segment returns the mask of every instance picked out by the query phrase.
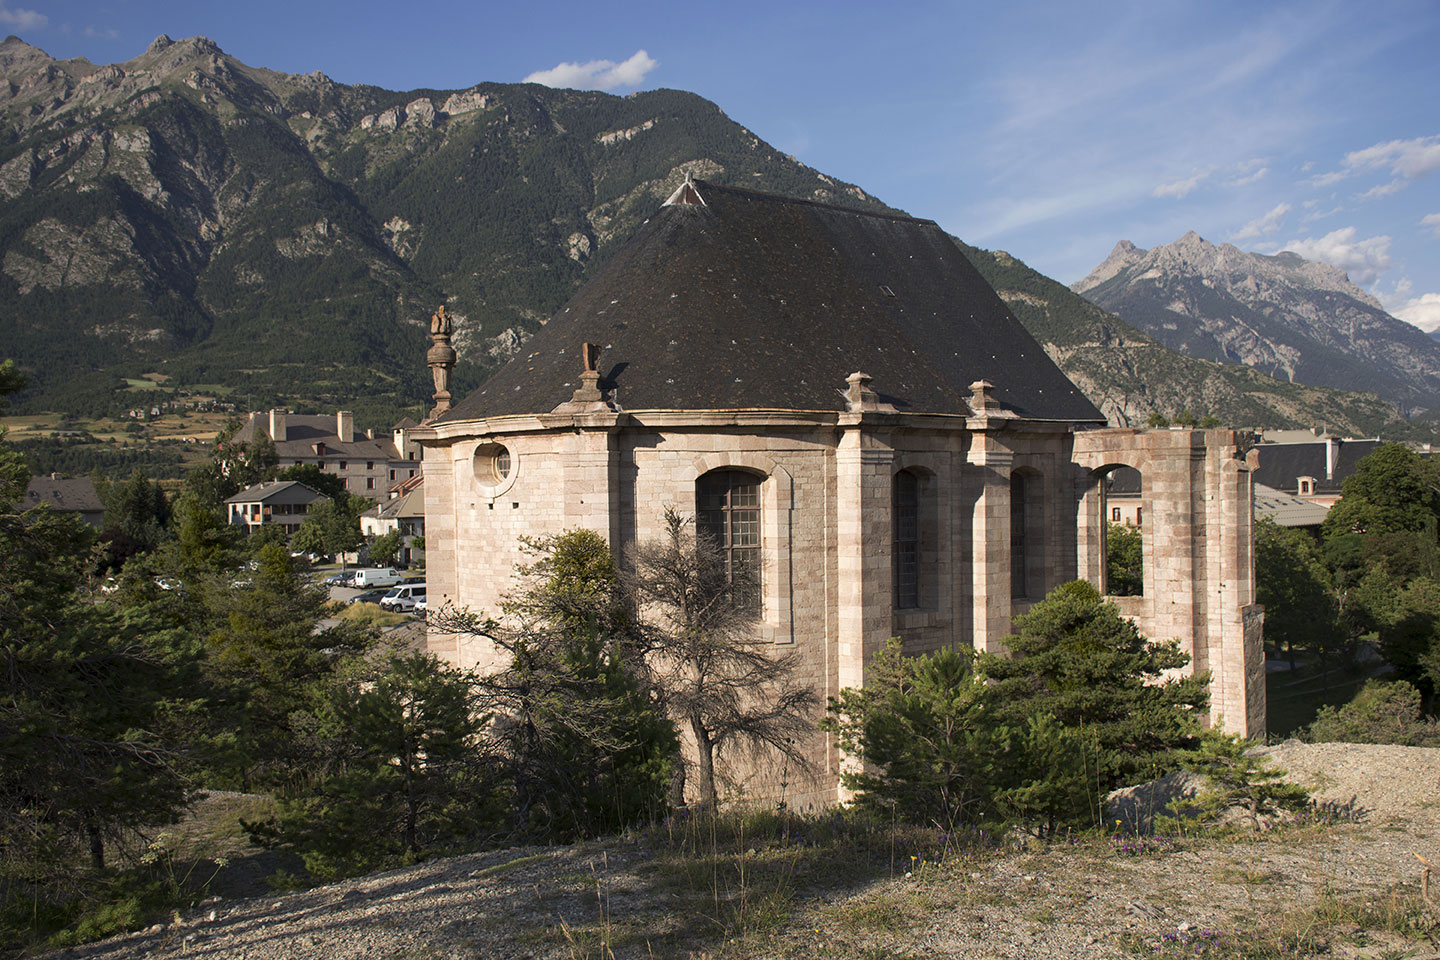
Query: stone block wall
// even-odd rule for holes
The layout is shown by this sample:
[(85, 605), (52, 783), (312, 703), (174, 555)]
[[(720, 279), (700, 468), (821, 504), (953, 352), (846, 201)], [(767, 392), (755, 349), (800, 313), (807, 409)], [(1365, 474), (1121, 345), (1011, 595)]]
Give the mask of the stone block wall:
[[(1097, 471), (1121, 463), (1141, 470), (1146, 501), (1146, 597), (1120, 599), (1148, 636), (1180, 639), (1198, 668), (1215, 671), (1215, 712), (1229, 728), (1253, 733), (1263, 722), (1263, 663), (1257, 667), (1258, 621), (1249, 556), (1249, 472), (1225, 431), (1086, 431), (1004, 417), (942, 418), (875, 412), (836, 415), (718, 412), (549, 416), (453, 427), (451, 437), (425, 437), (428, 565), (433, 607), (447, 602), (495, 614), (524, 556), (517, 540), (584, 526), (606, 536), (623, 564), (633, 545), (660, 537), (666, 507), (694, 516), (696, 479), (713, 469), (740, 469), (760, 477), (763, 602), (756, 638), (800, 659), (798, 678), (824, 699), (866, 681), (870, 660), (892, 635), (900, 635), (910, 653), (966, 644), (999, 651), (1013, 618), (1055, 586), (1078, 576), (1103, 577), (1103, 520)], [(775, 796), (782, 790), (793, 805), (834, 802), (841, 759), (828, 737), (817, 732), (804, 747), (811, 774), (761, 762), (743, 772), (745, 796)], [(906, 468), (921, 478), (921, 582), (919, 608), (895, 609), (891, 552), (893, 476)], [(1028, 477), (1026, 592), (1016, 597), (1011, 582), (1011, 474), (1018, 469)], [(429, 648), (467, 667), (487, 667), (494, 651), (433, 632)], [(484, 476), (496, 443), (510, 451), (510, 471), (502, 483)]]
[(1075, 501), (1081, 505), (1077, 568), (1095, 584), (1104, 584), (1104, 503), (1101, 480), (1107, 469), (1126, 465), (1141, 472), (1144, 596), (1114, 598), (1143, 634), (1155, 640), (1177, 640), (1192, 659), (1189, 670), (1212, 672), (1210, 721), (1244, 736), (1264, 735), (1265, 696), (1260, 628), (1264, 610), (1255, 604), (1252, 483), (1243, 435), (1227, 430), (1112, 430), (1082, 431), (1075, 436)]

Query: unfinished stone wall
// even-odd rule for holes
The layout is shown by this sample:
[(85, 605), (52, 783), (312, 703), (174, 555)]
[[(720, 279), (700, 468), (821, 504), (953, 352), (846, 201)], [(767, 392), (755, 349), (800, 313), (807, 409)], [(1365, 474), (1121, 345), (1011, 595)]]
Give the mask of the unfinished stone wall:
[(1252, 515), (1252, 487), (1245, 435), (1229, 430), (1148, 430), (1114, 429), (1078, 432), (1074, 448), (1078, 543), (1077, 565), (1081, 575), (1105, 589), (1104, 546), (1106, 523), (1101, 477), (1110, 467), (1129, 466), (1141, 472), (1144, 596), (1113, 598), (1146, 636), (1158, 640), (1175, 639), (1192, 658), (1189, 670), (1212, 672), (1210, 721), (1246, 737), (1265, 734), (1264, 649), (1259, 635), (1264, 609), (1255, 604)]

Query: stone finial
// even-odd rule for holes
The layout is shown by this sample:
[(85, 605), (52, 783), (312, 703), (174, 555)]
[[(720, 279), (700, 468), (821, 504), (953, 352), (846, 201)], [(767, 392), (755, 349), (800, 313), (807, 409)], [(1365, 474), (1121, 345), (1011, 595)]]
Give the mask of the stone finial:
[(431, 318), (430, 331), (432, 345), (427, 352), (426, 358), (432, 374), (435, 388), (434, 398), (435, 405), (428, 414), (427, 420), (433, 420), (448, 411), (452, 406), (449, 388), (450, 375), (456, 360), (457, 355), (450, 342), (453, 331), (453, 323), (442, 304)]
[(848, 412), (857, 412), (874, 410), (894, 412), (893, 405), (881, 402), (878, 394), (870, 385), (873, 378), (864, 372), (857, 371), (846, 378), (847, 388), (844, 394)]
[(597, 367), (601, 347), (587, 342), (583, 344), (581, 352), (583, 369), (580, 375), (581, 386), (573, 392), (572, 402), (582, 404), (599, 403), (603, 401), (603, 395), (598, 386), (600, 375)]
[(972, 393), (970, 403), (973, 413), (977, 416), (984, 416), (1000, 412), (1001, 408), (993, 393), (995, 385), (988, 380), (983, 379), (973, 382), (969, 387)]

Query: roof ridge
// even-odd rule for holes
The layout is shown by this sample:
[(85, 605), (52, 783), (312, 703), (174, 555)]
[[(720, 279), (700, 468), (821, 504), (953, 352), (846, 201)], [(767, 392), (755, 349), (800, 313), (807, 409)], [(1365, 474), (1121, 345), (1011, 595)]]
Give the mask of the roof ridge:
[(704, 180), (695, 179), (687, 182), (695, 188), (702, 188), (740, 195), (756, 199), (804, 205), (882, 219), (928, 225), (939, 227), (938, 222), (927, 218), (920, 218), (907, 214), (898, 214), (852, 207), (839, 204), (760, 191), (734, 185), (720, 184)]

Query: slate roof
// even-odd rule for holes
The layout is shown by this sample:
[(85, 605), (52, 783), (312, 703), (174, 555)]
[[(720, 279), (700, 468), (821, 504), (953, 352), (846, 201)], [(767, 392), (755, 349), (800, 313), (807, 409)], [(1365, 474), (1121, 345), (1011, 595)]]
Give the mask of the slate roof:
[(54, 511), (60, 512), (103, 513), (105, 509), (91, 480), (87, 478), (61, 478), (53, 476), (32, 476), (28, 483), (21, 509), (29, 509), (41, 503), (49, 503)]
[(1380, 440), (1337, 440), (1335, 462), (1332, 475), (1327, 479), (1325, 439), (1310, 442), (1292, 443), (1263, 443), (1255, 446), (1259, 459), (1259, 464), (1253, 475), (1255, 481), (1283, 491), (1296, 491), (1299, 477), (1315, 477), (1315, 493), (1339, 493), (1344, 479), (1354, 473), (1360, 460), (1372, 453), (1382, 444)]
[(380, 518), (406, 519), (423, 518), (425, 514), (425, 496), (423, 490), (417, 488), (379, 504), (376, 516)]
[[(307, 415), (287, 414), (285, 420), (286, 439), (274, 441), (277, 455), (280, 459), (315, 459), (318, 455), (315, 450), (316, 443), (324, 443), (326, 460), (341, 459), (388, 461), (401, 459), (391, 437), (371, 439), (357, 429), (351, 442), (341, 442), (336, 431), (336, 418), (332, 415)], [(249, 442), (257, 431), (268, 435), (268, 424), (262, 415), (247, 420), (235, 434), (234, 439), (239, 442)]]
[(298, 481), (273, 481), (253, 485), (226, 499), (225, 503), (260, 503), (272, 505), (289, 504), (305, 505), (320, 500), (331, 499)]
[(1102, 423), (1104, 417), (1064, 376), (940, 227), (932, 221), (847, 209), (695, 181), (689, 195), (704, 202), (665, 205), (488, 381), (437, 421), (441, 423), (486, 417), (547, 412), (571, 398), (579, 383), (581, 343), (599, 344), (600, 385), (622, 410), (778, 409), (844, 411), (845, 378), (858, 370), (870, 375), (879, 398), (901, 411), (968, 415), (969, 383), (982, 378), (994, 382), (996, 399), (1021, 416)]

